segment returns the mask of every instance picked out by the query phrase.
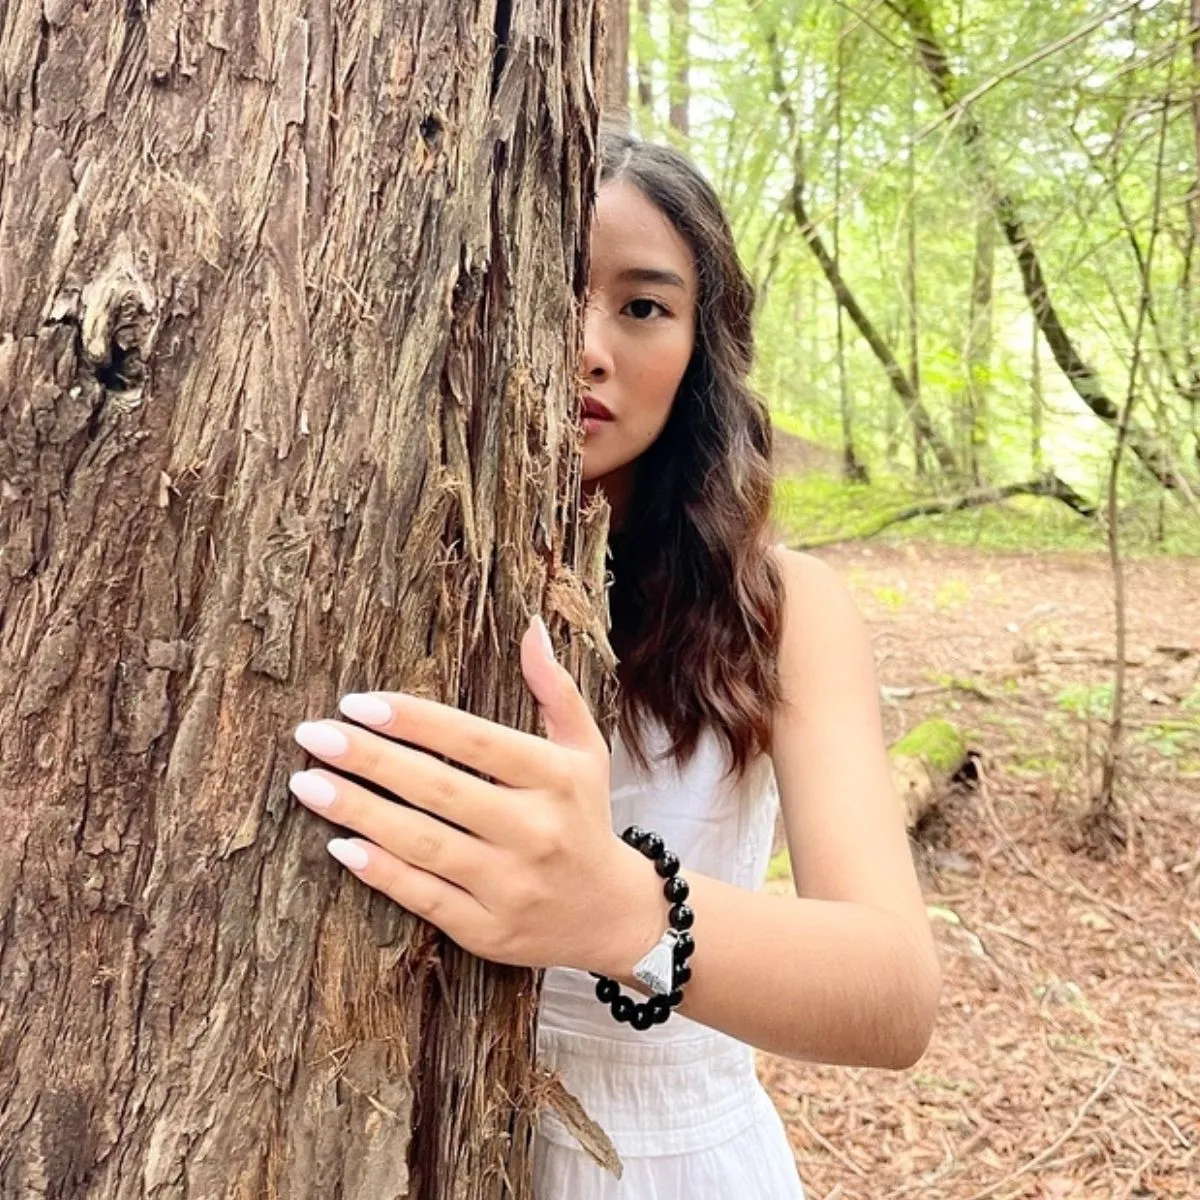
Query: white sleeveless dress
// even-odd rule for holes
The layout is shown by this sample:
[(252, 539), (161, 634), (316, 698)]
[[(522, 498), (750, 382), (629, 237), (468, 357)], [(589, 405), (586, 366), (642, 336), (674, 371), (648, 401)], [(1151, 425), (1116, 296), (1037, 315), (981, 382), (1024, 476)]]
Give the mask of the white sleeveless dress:
[[(538, 1061), (554, 1072), (611, 1139), (624, 1165), (621, 1180), (594, 1162), (552, 1112), (543, 1111), (535, 1143), (534, 1194), (539, 1200), (803, 1200), (803, 1191), (780, 1117), (756, 1077), (753, 1050), (742, 1042), (676, 1014), (663, 1025), (641, 1032), (616, 1023), (594, 994), (595, 980), (585, 972), (556, 968), (546, 972), (538, 1029)], [(659, 833), (688, 869), (755, 891), (762, 885), (769, 857), (778, 799), (771, 762), (762, 757), (737, 784), (725, 776), (725, 755), (715, 735), (705, 732), (692, 760), (679, 772), (673, 762), (654, 759), (668, 743), (662, 727), (653, 725), (647, 737), (652, 763), (649, 772), (640, 771), (618, 739), (612, 751), (612, 822), (617, 832), (635, 823)], [(695, 936), (702, 942), (703, 926), (698, 921)]]

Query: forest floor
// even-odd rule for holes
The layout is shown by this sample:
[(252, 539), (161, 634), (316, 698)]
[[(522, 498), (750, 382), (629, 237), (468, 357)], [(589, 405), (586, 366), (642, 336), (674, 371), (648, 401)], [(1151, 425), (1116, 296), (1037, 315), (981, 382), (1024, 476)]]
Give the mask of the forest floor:
[(949, 795), (919, 831), (917, 855), (945, 975), (938, 1027), (926, 1057), (909, 1072), (813, 1067), (761, 1054), (759, 1071), (783, 1115), (810, 1200), (1144, 1200), (1149, 1197), (1200, 1197), (1200, 559), (1142, 559), (1128, 564), (1128, 723), (1115, 848), (1100, 854), (1082, 833), (1088, 796), (1096, 790), (1113, 667), (1112, 579), (1104, 556), (1093, 554), (1003, 554), (904, 542), (847, 545), (820, 551), (852, 586), (873, 634), (890, 740), (930, 715), (951, 718), (983, 758), (980, 784)]

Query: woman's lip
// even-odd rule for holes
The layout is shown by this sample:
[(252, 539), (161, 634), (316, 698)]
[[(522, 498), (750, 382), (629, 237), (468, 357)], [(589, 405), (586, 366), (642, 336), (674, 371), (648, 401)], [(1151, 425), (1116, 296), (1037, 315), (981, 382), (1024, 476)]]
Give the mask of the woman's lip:
[(606, 421), (613, 421), (613, 415), (603, 404), (591, 396), (583, 396), (582, 418)]

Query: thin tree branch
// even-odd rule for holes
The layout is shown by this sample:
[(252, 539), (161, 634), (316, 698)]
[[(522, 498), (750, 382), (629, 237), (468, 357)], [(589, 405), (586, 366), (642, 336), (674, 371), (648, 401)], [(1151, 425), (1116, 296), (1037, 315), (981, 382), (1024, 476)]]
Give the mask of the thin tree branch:
[(1051, 471), (1037, 479), (989, 488), (973, 490), (954, 497), (933, 498), (906, 506), (853, 533), (835, 535), (795, 544), (791, 548), (806, 550), (844, 542), (868, 539), (895, 525), (924, 516), (943, 515), (1001, 502), (1019, 495), (1048, 497), (1058, 500), (1086, 519), (1093, 519), (1097, 513), (1097, 507), (1090, 503)]

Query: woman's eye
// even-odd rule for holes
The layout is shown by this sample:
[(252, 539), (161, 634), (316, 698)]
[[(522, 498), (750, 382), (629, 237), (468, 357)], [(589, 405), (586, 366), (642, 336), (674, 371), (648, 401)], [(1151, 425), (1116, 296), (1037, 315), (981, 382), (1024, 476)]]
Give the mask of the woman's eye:
[(657, 315), (666, 315), (666, 309), (659, 302), (646, 298), (637, 298), (626, 304), (626, 311), (637, 320), (646, 320)]

